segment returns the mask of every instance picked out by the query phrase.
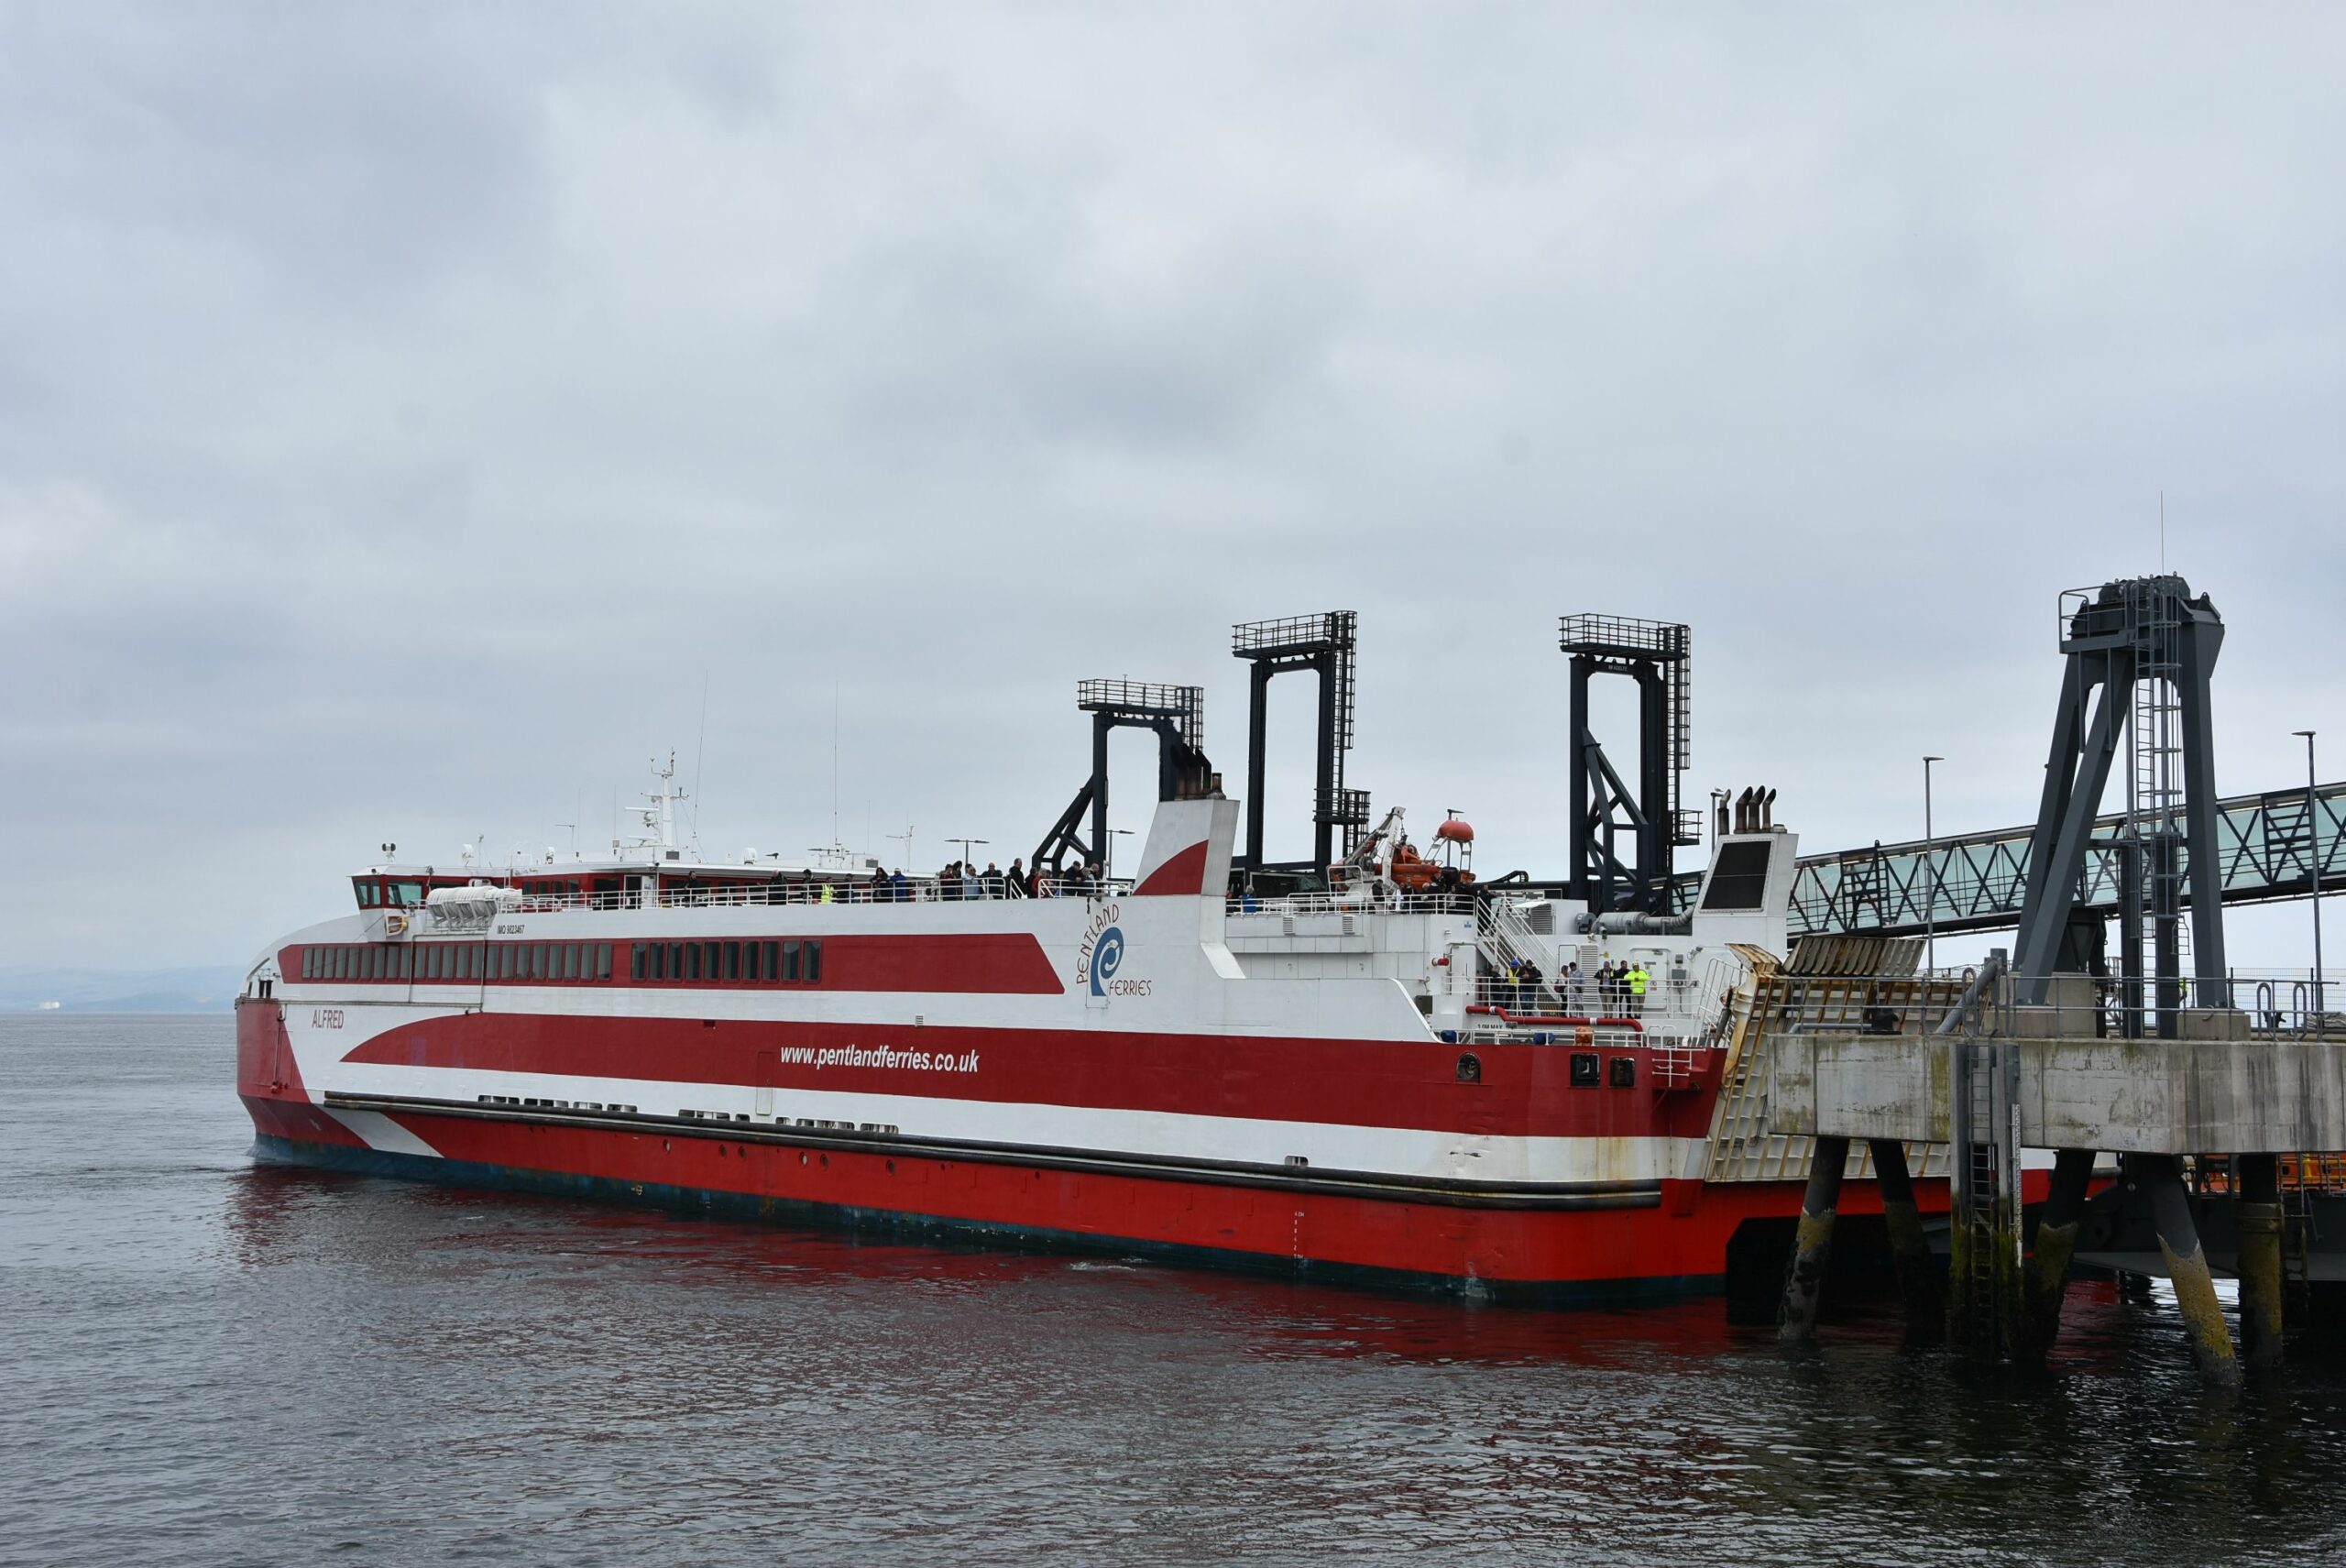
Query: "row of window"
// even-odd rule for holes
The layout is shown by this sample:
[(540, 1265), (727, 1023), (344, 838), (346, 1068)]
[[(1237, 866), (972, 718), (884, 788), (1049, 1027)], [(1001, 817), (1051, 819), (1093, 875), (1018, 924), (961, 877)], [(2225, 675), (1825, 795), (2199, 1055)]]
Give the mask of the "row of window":
[[(608, 981), (613, 975), (613, 944), (576, 942), (426, 942), (304, 946), (298, 968), (302, 981), (588, 983)], [(628, 976), (633, 981), (696, 983), (817, 984), (823, 978), (820, 940), (751, 940), (633, 943)]]
[(630, 980), (648, 982), (796, 984), (819, 984), (822, 972), (822, 943), (818, 940), (709, 940), (679, 942), (641, 942), (633, 944), (630, 970)]
[(609, 943), (448, 943), (312, 946), (302, 948), (300, 968), (302, 980), (447, 982), (514, 981), (589, 982), (609, 980), (613, 952)]

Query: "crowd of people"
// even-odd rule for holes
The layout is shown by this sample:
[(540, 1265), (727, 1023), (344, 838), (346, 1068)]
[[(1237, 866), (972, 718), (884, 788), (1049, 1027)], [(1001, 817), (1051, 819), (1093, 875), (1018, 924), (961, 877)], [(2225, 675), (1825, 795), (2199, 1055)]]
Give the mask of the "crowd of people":
[(869, 895), (872, 902), (947, 902), (1007, 898), (1096, 897), (1105, 889), (1104, 878), (1097, 862), (1056, 870), (1038, 862), (1031, 872), (1015, 858), (1006, 871), (991, 861), (981, 871), (970, 862), (954, 861), (926, 882), (907, 879), (901, 868), (872, 879)]
[[(1639, 959), (1615, 961), (1608, 954), (1594, 974), (1585, 973), (1576, 960), (1568, 963), (1558, 978), (1555, 990), (1567, 1014), (1584, 1017), (1641, 1017), (1654, 978)], [(1537, 966), (1521, 959), (1511, 959), (1500, 968), (1492, 981), (1498, 1003), (1513, 1012), (1531, 1011), (1538, 1003), (1543, 977)]]

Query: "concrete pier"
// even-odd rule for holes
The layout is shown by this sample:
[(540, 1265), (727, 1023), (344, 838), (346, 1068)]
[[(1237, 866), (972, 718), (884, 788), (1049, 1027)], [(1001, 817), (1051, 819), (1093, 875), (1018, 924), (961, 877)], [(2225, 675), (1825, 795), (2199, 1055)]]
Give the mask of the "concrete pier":
[[(1987, 1152), (1988, 1134), (1973, 1129), (1976, 1072), (1991, 1069), (2017, 1110), (2017, 1138), (2000, 1122), (1993, 1158), (2022, 1146), (2058, 1150), (2051, 1192), (2023, 1269), (2007, 1277), (2006, 1206), (1961, 1201), (1953, 1232), (1947, 1321), (1952, 1340), (1968, 1354), (2039, 1358), (2057, 1336), (2066, 1277), (2075, 1257), (2095, 1150), (2123, 1157), (2123, 1190), (2092, 1206), (2131, 1205), (2139, 1247), (2105, 1266), (2165, 1273), (2172, 1281), (2194, 1358), (2213, 1383), (2235, 1381), (2242, 1364), (2215, 1296), (2213, 1273), (2200, 1220), (2220, 1237), (2220, 1257), (2236, 1261), (2242, 1282), (2242, 1344), (2249, 1365), (2271, 1366), (2281, 1353), (2287, 1238), (2272, 1156), (2306, 1150), (2346, 1149), (2346, 1041), (2250, 1038), (2242, 1014), (2179, 1008), (2173, 1038), (2106, 1038), (2081, 1032), (2090, 1010), (2013, 1007), (2004, 1000), (1985, 1009), (1985, 1030), (1957, 1044), (1921, 1035), (1770, 1031), (1758, 1039), (1753, 1071), (1766, 1074), (1766, 1124), (1770, 1134), (1887, 1146), (1933, 1142)], [(2235, 1186), (2196, 1201), (2183, 1182), (2183, 1160), (2201, 1154), (2232, 1157)], [(2304, 1266), (2308, 1277), (2339, 1262), (2318, 1255)], [(1886, 1208), (1897, 1198), (1895, 1177), (1885, 1181)]]
[[(2241, 1020), (2242, 1038), (2116, 1039), (2017, 1036), (2009, 1038), (2020, 1053), (2021, 1142), (2028, 1147), (2096, 1149), (2124, 1154), (2274, 1153), (2346, 1148), (2346, 1041), (2245, 1038), (2245, 1015), (2187, 1012), (2187, 1017)], [(1928, 1143), (1950, 1140), (1950, 1090), (1943, 1043), (1913, 1035), (1770, 1035), (1760, 1042), (1767, 1073), (1770, 1133)]]

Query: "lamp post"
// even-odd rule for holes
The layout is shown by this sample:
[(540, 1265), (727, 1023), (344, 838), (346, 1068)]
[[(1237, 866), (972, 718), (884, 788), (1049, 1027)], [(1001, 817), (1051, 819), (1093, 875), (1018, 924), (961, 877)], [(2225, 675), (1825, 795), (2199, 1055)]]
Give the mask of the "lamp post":
[(2317, 814), (2317, 779), (2314, 741), (2316, 731), (2311, 729), (2292, 732), (2307, 740), (2308, 763), (2308, 847), (2312, 895), (2314, 954), (2314, 1003), (2317, 1037), (2324, 1033), (2325, 1011), (2320, 899), (2321, 894), (2321, 864)]
[(1925, 834), (1924, 851), (1929, 882), (1925, 896), (1926, 968), (1933, 973), (1935, 970), (1935, 907), (1939, 888), (1939, 882), (1935, 861), (1932, 799), (1932, 766), (1944, 757), (1927, 755), (1923, 758), (1924, 774)]
[(1111, 829), (1108, 835), (1108, 841), (1103, 847), (1103, 863), (1102, 869), (1102, 877), (1104, 882), (1113, 875), (1113, 839), (1117, 837), (1127, 837), (1135, 836), (1135, 830), (1123, 829)]

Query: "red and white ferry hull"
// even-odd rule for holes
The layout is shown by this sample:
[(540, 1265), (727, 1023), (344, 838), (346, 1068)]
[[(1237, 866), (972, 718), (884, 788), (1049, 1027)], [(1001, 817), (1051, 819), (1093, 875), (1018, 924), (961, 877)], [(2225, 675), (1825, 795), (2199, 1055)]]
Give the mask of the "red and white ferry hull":
[[(1799, 1183), (1704, 1181), (1719, 1055), (1650, 1044), (1633, 1023), (1590, 1035), (1462, 1041), (1424, 986), (1474, 942), (1473, 912), (1344, 914), (1323, 938), (1230, 914), (1222, 898), (1235, 807), (1219, 797), (1163, 806), (1135, 887), (1124, 897), (915, 904), (663, 905), (499, 914), (493, 929), (440, 932), (362, 915), (311, 928), (281, 942), (238, 1010), (238, 1080), (264, 1157), (372, 1173), (916, 1236), (1092, 1250), (1550, 1302), (1630, 1300), (1720, 1288), (1739, 1227), (1798, 1215)], [(776, 983), (771, 950), (783, 940), (825, 951), (820, 981)], [(1871, 1183), (1849, 1183), (1842, 1213), (1880, 1212)], [(691, 982), (652, 970), (690, 948)], [(1944, 1209), (1944, 1183), (1919, 1183), (1925, 1205)]]

